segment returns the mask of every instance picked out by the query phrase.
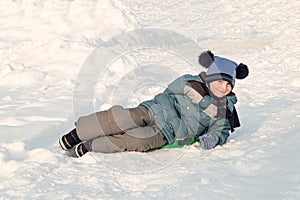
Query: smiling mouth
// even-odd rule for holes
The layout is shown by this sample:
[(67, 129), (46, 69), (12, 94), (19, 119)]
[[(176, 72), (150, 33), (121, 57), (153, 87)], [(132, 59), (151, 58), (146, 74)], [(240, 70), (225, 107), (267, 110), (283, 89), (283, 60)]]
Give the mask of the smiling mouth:
[(218, 92), (222, 93), (226, 93), (226, 89), (225, 91), (217, 90)]

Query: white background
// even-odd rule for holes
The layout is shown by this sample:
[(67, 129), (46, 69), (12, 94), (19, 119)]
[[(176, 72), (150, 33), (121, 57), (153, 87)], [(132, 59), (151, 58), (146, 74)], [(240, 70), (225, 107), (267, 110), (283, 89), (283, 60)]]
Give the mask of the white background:
[[(27, 0), (2, 0), (0, 6), (0, 199), (273, 199), (300, 199), (300, 161), (299, 157), (300, 135), (300, 127), (299, 32), (299, 3), (291, 0), (270, 1), (188, 0), (167, 1), (109, 0), (59, 0), (55, 1)], [(127, 31), (149, 27), (162, 28), (174, 31), (196, 41), (203, 50), (210, 49), (217, 55), (224, 56), (249, 65), (250, 76), (243, 80), (237, 80), (235, 90), (239, 100), (237, 106), (242, 126), (232, 134), (227, 144), (209, 151), (202, 150), (195, 146), (179, 149), (172, 149), (143, 153), (132, 152), (113, 154), (90, 153), (79, 159), (67, 157), (59, 148), (57, 140), (61, 135), (74, 127), (73, 92), (78, 74), (86, 58), (98, 45), (112, 37)], [(189, 73), (197, 74), (200, 72), (183, 64), (186, 64), (160, 50), (150, 50), (142, 52), (136, 52), (123, 58), (116, 59), (101, 78), (95, 92), (94, 106), (95, 110), (106, 109), (113, 104), (116, 97), (128, 96), (127, 91), (114, 93), (112, 89), (118, 87), (123, 79), (130, 85), (132, 77), (147, 77), (151, 66), (142, 71), (128, 70), (138, 68), (143, 62), (167, 66), (165, 70), (173, 69), (174, 75)], [(135, 88), (127, 99), (123, 102), (124, 106), (135, 106), (141, 101), (151, 98), (164, 88), (157, 85)], [(156, 74), (155, 80), (162, 79), (166, 85), (169, 80), (162, 74)]]

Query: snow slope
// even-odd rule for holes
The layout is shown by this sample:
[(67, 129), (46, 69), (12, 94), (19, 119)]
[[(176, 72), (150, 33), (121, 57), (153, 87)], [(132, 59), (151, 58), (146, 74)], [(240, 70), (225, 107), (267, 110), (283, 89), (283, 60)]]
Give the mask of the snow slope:
[[(13, 1), (0, 1), (0, 179), (0, 199), (221, 199), (300, 199), (300, 160), (298, 154), (300, 142), (300, 131), (299, 28), (299, 3), (291, 0), (271, 1), (232, 1), (226, 0), (210, 1), (202, 0), (152, 1), (122, 0), (59, 0), (55, 1), (23, 0)], [(225, 56), (248, 65), (251, 73), (247, 79), (238, 81), (234, 90), (239, 96), (238, 111), (243, 125), (231, 135), (228, 144), (209, 151), (202, 150), (195, 146), (179, 149), (172, 149), (143, 153), (132, 152), (113, 154), (100, 154), (90, 153), (81, 158), (76, 159), (65, 156), (58, 146), (57, 139), (65, 132), (70, 130), (79, 115), (106, 108), (117, 103), (127, 106), (135, 106), (141, 101), (151, 98), (165, 87), (173, 78), (186, 73), (198, 74), (202, 67), (192, 64), (197, 60), (185, 60), (173, 51), (174, 45), (179, 47), (181, 53), (188, 55), (198, 55), (202, 50), (211, 49), (215, 54)], [(120, 48), (124, 51), (121, 55), (117, 53), (106, 56), (117, 56), (108, 64), (94, 69), (101, 75), (94, 76), (94, 88), (90, 91), (93, 96), (88, 101), (76, 93), (87, 76), (83, 76), (87, 58), (94, 52), (96, 47), (107, 49), (108, 40), (113, 50)], [(150, 36), (149, 46), (156, 48), (131, 49), (144, 38), (127, 37), (128, 32), (152, 28), (174, 34), (154, 38)], [(195, 42), (199, 48), (187, 48), (180, 36)], [(165, 42), (164, 46), (156, 45), (161, 37)], [(120, 45), (114, 38), (124, 39)]]

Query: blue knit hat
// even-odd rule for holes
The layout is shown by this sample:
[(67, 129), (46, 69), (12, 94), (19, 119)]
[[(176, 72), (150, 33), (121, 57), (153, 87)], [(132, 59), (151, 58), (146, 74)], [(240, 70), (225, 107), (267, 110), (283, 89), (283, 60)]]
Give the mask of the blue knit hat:
[(210, 82), (218, 80), (224, 80), (230, 83), (233, 88), (235, 84), (235, 78), (239, 79), (243, 79), (248, 76), (249, 71), (247, 66), (241, 63), (239, 65), (235, 62), (226, 58), (215, 56), (214, 55), (211, 51), (208, 51), (201, 53), (199, 57), (199, 63), (203, 66), (208, 69), (206, 73), (206, 82)]

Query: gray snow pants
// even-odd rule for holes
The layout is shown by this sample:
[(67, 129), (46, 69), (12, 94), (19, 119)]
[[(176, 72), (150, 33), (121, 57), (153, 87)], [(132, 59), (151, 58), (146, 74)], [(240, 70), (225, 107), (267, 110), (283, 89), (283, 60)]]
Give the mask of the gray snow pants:
[(160, 129), (155, 125), (154, 121), (149, 112), (146, 108), (142, 106), (126, 109), (120, 106), (114, 106), (107, 110), (94, 113), (90, 115), (79, 118), (76, 124), (77, 133), (79, 138), (83, 141), (87, 141), (89, 144), (90, 150), (96, 152), (109, 153), (127, 151), (136, 151), (143, 152), (160, 147), (168, 143)]

